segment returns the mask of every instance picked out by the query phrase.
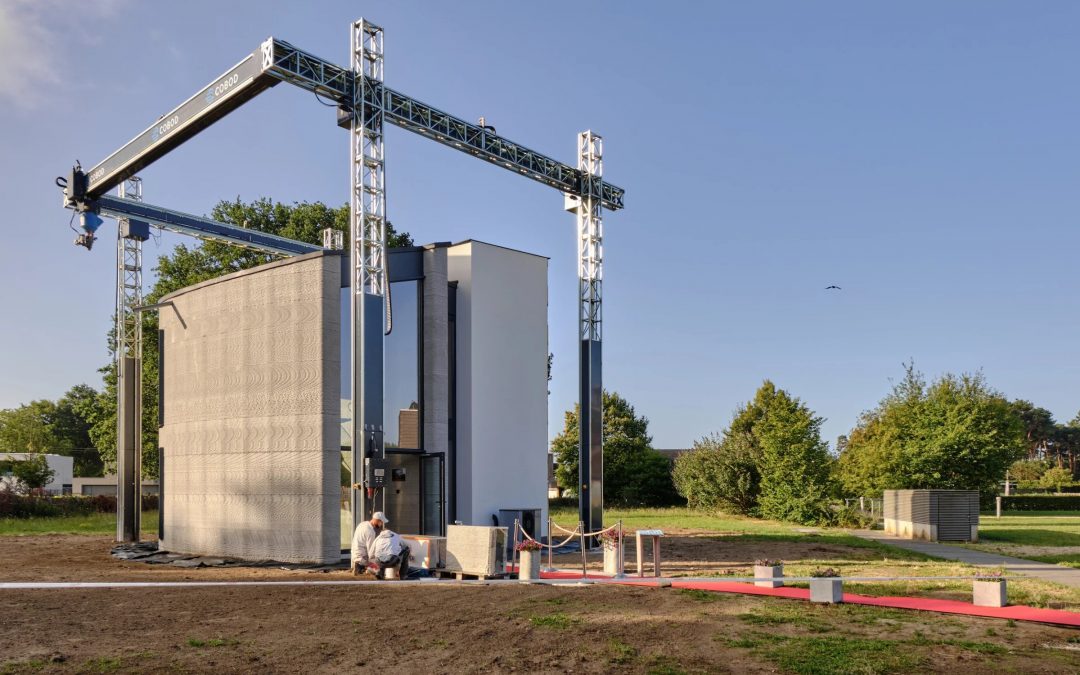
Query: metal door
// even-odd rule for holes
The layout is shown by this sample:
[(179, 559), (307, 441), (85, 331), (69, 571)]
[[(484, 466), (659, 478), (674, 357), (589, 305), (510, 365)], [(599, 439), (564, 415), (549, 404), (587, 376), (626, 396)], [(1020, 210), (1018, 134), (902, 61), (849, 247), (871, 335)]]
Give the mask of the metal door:
[(443, 536), (445, 523), (443, 490), (444, 482), (444, 457), (441, 453), (421, 456), (421, 501), (422, 535)]

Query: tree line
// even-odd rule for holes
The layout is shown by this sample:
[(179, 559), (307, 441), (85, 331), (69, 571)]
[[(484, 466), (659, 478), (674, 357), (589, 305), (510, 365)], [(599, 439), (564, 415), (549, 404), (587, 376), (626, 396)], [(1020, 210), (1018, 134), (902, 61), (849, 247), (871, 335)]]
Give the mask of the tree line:
[[(1080, 415), (1068, 424), (1057, 424), (1048, 411), (1024, 400), (1010, 400), (989, 385), (983, 374), (945, 374), (930, 382), (911, 364), (905, 364), (903, 376), (875, 407), (861, 414), (851, 432), (839, 438), (833, 451), (821, 437), (822, 418), (797, 397), (766, 379), (749, 402), (737, 407), (727, 428), (699, 439), (671, 465), (653, 448), (647, 421), (619, 394), (604, 392), (604, 495), (607, 505), (665, 505), (684, 500), (690, 506), (806, 524), (859, 524), (860, 514), (838, 506), (844, 497), (880, 496), (885, 489), (977, 489), (986, 499), (998, 493), (1006, 475), (1015, 483), (1060, 491), (1078, 478), (1076, 437), (1080, 432)], [(566, 412), (564, 431), (552, 441), (558, 486), (575, 495), (578, 478), (578, 409)]]

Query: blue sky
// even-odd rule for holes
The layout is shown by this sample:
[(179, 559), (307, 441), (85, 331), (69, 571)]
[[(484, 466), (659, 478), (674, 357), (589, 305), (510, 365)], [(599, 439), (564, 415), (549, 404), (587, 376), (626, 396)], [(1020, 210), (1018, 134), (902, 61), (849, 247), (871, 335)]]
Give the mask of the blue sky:
[[(0, 191), (6, 216), (0, 228), (0, 408), (61, 393), (79, 381), (98, 385), (113, 300), (112, 222), (94, 252), (74, 247), (54, 180), (77, 159), (93, 165), (273, 35), (347, 66), (349, 21), (363, 15), (386, 28), (386, 81), (395, 88), (470, 120), (483, 115), (504, 136), (573, 163), (576, 133), (589, 127), (605, 137), (605, 177), (627, 190), (626, 209), (605, 218), (605, 382), (647, 415), (657, 447), (680, 447), (725, 425), (765, 377), (794, 392), (825, 418), (824, 435), (831, 441), (885, 394), (910, 358), (928, 375), (980, 369), (1007, 396), (1033, 400), (1067, 421), (1080, 409), (1076, 254), (1080, 247), (1080, 87), (1076, 87), (1080, 5), (1068, 2), (949, 2), (588, 3), (186, 2), (183, 6), (129, 1), (0, 0)], [(393, 127), (387, 134), (389, 216), (419, 242), (474, 238), (550, 256), (550, 339), (555, 358), (548, 426), (555, 433), (576, 395), (574, 223), (557, 192)], [(147, 202), (205, 214), (221, 198), (347, 201), (348, 139), (311, 95), (282, 84), (143, 172)], [(147, 265), (181, 239), (167, 236), (147, 246)]]

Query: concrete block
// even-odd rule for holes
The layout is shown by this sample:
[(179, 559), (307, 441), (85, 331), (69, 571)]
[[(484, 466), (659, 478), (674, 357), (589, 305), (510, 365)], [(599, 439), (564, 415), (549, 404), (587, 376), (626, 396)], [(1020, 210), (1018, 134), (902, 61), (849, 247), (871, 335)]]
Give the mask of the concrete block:
[(810, 598), (812, 602), (834, 604), (843, 602), (842, 580), (838, 578), (816, 578), (810, 580), (809, 584), (810, 588)]

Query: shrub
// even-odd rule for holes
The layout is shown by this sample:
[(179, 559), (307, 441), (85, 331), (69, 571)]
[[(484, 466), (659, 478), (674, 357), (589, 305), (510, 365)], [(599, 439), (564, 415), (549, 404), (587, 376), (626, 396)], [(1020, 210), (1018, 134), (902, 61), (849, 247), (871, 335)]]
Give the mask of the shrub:
[(1068, 495), (1018, 495), (1002, 496), (1002, 509), (1006, 511), (1057, 511), (1080, 510), (1080, 494), (1072, 494)]
[(1053, 467), (1044, 472), (1039, 481), (1041, 487), (1055, 489), (1059, 494), (1063, 486), (1072, 482), (1072, 473), (1068, 469), (1061, 467)]
[(756, 451), (752, 440), (748, 434), (739, 433), (721, 438), (715, 434), (695, 442), (693, 448), (676, 459), (674, 473), (675, 487), (692, 508), (717, 509), (743, 514), (752, 514), (755, 510), (760, 492), (760, 475), (755, 457)]
[[(22, 518), (84, 516), (99, 513), (116, 513), (116, 497), (107, 495), (87, 496), (71, 495), (56, 497), (14, 494), (12, 491), (0, 490), (0, 518)], [(157, 495), (144, 496), (142, 500), (142, 510), (155, 510), (160, 506)]]

